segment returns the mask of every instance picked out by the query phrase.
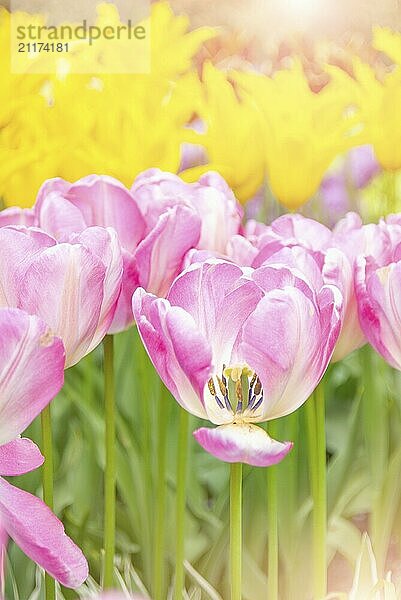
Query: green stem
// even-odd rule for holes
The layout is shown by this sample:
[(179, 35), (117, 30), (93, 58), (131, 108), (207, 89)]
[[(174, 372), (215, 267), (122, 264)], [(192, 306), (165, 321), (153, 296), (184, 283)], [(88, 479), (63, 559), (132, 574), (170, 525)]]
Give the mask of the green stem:
[(113, 336), (107, 335), (104, 339), (103, 343), (104, 353), (104, 394), (105, 416), (105, 474), (104, 491), (105, 495), (104, 504), (104, 574), (103, 585), (105, 589), (112, 588), (113, 584), (115, 544), (115, 521), (116, 501), (115, 497), (116, 479), (115, 427), (115, 401), (114, 378), (114, 357)]
[(385, 556), (379, 550), (382, 531), (381, 521), (382, 517), (382, 507), (380, 503), (380, 493), (383, 487), (384, 475), (387, 471), (388, 465), (389, 441), (389, 430), (388, 411), (386, 398), (380, 397), (377, 381), (378, 373), (378, 361), (371, 347), (367, 345), (360, 350), (363, 373), (364, 390), (362, 407), (364, 434), (368, 457), (372, 489), (372, 506), (370, 518), (370, 527), (373, 546), (380, 571), (384, 565)]
[(323, 389), (322, 382), (316, 389), (312, 397), (307, 402), (307, 427), (309, 454), (310, 481), (313, 504), (313, 567), (314, 599), (319, 600), (325, 597), (327, 588), (327, 501), (326, 478), (326, 447), (325, 424), (325, 405)]
[(174, 596), (174, 600), (182, 600), (185, 580), (184, 571), (185, 545), (185, 519), (187, 471), (188, 447), (189, 414), (185, 410), (180, 408), (179, 424), (177, 462), (177, 479), (176, 502), (176, 566)]
[(143, 550), (142, 554), (143, 566), (143, 579), (149, 589), (151, 588), (154, 556), (153, 551), (153, 530), (154, 512), (152, 507), (154, 487), (154, 472), (152, 468), (154, 455), (152, 443), (152, 424), (154, 420), (153, 416), (155, 405), (152, 401), (154, 392), (153, 386), (157, 376), (147, 359), (147, 355), (136, 327), (132, 329), (135, 337), (135, 344), (134, 363), (131, 367), (132, 379), (132, 388), (137, 397), (133, 397), (133, 401), (137, 403), (137, 415), (139, 422), (139, 429), (141, 444), (141, 454), (142, 478), (144, 489), (144, 497), (145, 505), (143, 509), (143, 524), (141, 531), (140, 545)]
[(84, 393), (88, 402), (92, 407), (95, 397), (94, 383), (95, 379), (94, 373), (95, 365), (95, 354), (93, 350), (89, 355), (86, 356), (83, 362)]
[(241, 600), (242, 576), (242, 463), (233, 463), (231, 466), (230, 489), (230, 570), (231, 592), (231, 600)]
[(154, 600), (165, 600), (164, 590), (165, 584), (165, 527), (166, 505), (166, 454), (167, 432), (167, 422), (169, 402), (168, 394), (163, 386), (160, 396), (158, 406), (157, 439), (157, 468), (156, 491), (156, 510), (155, 521), (154, 544), (153, 585), (153, 592)]
[[(267, 511), (268, 527), (268, 600), (277, 600), (278, 596), (278, 566), (279, 562), (278, 543), (278, 501), (277, 478), (277, 466), (272, 466), (267, 469), (268, 499)], [(273, 423), (269, 425), (269, 433), (274, 439), (277, 435), (275, 426)]]
[[(42, 447), (42, 453), (45, 459), (42, 469), (43, 493), (43, 500), (52, 511), (54, 507), (53, 488), (54, 467), (53, 460), (52, 433), (50, 404), (41, 413)], [(55, 600), (56, 594), (55, 580), (47, 573), (45, 573), (45, 596), (46, 600)]]

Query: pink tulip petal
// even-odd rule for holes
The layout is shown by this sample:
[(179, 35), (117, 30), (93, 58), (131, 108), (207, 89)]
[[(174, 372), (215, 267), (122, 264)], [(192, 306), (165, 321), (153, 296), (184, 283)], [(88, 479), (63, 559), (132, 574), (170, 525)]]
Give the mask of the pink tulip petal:
[(140, 173), (136, 178), (131, 188), (131, 193), (140, 208), (141, 212), (145, 219), (148, 233), (156, 226), (160, 217), (169, 210), (180, 204), (189, 207), (189, 202), (187, 199), (189, 195), (188, 185), (181, 178), (174, 174), (169, 172), (164, 172), (157, 168), (151, 168)]
[(40, 227), (60, 241), (65, 241), (67, 237), (71, 234), (85, 230), (87, 225), (80, 210), (70, 202), (59, 192), (51, 192), (44, 197), (42, 202), (36, 208), (36, 212)]
[(86, 229), (80, 234), (70, 236), (68, 241), (72, 243), (80, 243), (84, 245), (102, 261), (106, 269), (104, 281), (104, 293), (96, 333), (91, 342), (87, 352), (89, 352), (98, 345), (108, 331), (113, 320), (121, 290), (121, 286), (123, 275), (123, 259), (119, 242), (116, 232), (111, 228), (95, 227), (91, 227)]
[(0, 477), (0, 519), (5, 529), (18, 546), (34, 561), (43, 568), (63, 585), (72, 588), (77, 588), (85, 581), (88, 575), (88, 566), (86, 560), (81, 551), (65, 533), (62, 523), (41, 500), (30, 494), (11, 485), (5, 480)]
[(88, 226), (101, 226), (115, 228), (121, 244), (128, 252), (133, 252), (145, 233), (145, 221), (131, 193), (117, 180), (108, 176), (89, 175), (72, 184), (64, 196), (80, 210)]
[(43, 464), (44, 458), (36, 444), (29, 439), (25, 438), (18, 438), (0, 446), (0, 475), (5, 476), (17, 476), (34, 470)]
[(251, 266), (257, 255), (258, 251), (252, 243), (245, 237), (241, 235), (234, 235), (229, 241), (227, 251), (228, 256), (232, 260), (237, 264), (244, 266)]
[(51, 237), (43, 232), (34, 228), (16, 227), (0, 227), (0, 256), (7, 256), (7, 260), (0, 260), (0, 307), (14, 307), (18, 306), (19, 300), (18, 300), (21, 278), (31, 257), (39, 253), (44, 249), (55, 245), (56, 241)]
[(123, 249), (122, 248), (123, 269), (123, 273), (121, 289), (114, 315), (113, 320), (108, 330), (108, 333), (113, 334), (126, 330), (133, 322), (132, 303), (132, 297), (134, 292), (139, 286), (139, 278), (135, 256)]
[(130, 190), (137, 201), (148, 226), (148, 232), (157, 225), (158, 221), (162, 215), (177, 206), (192, 208), (198, 214), (201, 224), (201, 231), (199, 240), (196, 245), (198, 249), (207, 250), (219, 253), (226, 253), (227, 245), (232, 236), (239, 233), (243, 212), (232, 191), (222, 177), (217, 172), (209, 172), (202, 176), (199, 181), (191, 184), (186, 183), (179, 177), (173, 174), (164, 172), (158, 169), (149, 169), (138, 176)]
[(0, 227), (8, 226), (10, 225), (31, 227), (37, 225), (35, 213), (34, 213), (33, 209), (25, 209), (17, 207), (11, 207), (0, 211)]
[(201, 402), (202, 393), (211, 372), (211, 350), (206, 340), (197, 327), (192, 317), (181, 308), (171, 306), (167, 300), (159, 299), (140, 288), (133, 295), (133, 310), (138, 329), (149, 355), (162, 380), (180, 404), (196, 416), (205, 417), (206, 414)]
[(42, 204), (45, 199), (49, 194), (54, 192), (63, 194), (66, 193), (72, 184), (64, 179), (56, 177), (46, 180), (39, 189), (34, 208), (36, 213), (41, 210)]
[(285, 214), (271, 223), (271, 230), (279, 237), (288, 240), (293, 239), (295, 243), (299, 244), (306, 248), (313, 250), (323, 250), (331, 245), (332, 232), (327, 227), (315, 220), (304, 217), (299, 214)]
[(371, 260), (360, 257), (356, 271), (356, 291), (358, 302), (359, 319), (363, 330), (368, 340), (377, 351), (395, 368), (401, 370), (401, 339), (399, 333), (401, 326), (401, 311), (399, 301), (401, 290), (401, 263), (393, 263), (384, 267), (379, 267)]
[(139, 245), (135, 254), (140, 285), (148, 291), (160, 296), (165, 296), (174, 278), (180, 273), (184, 259), (185, 254), (198, 243), (201, 223), (199, 218), (193, 210), (182, 206), (176, 206), (163, 214), (159, 219), (157, 224), (145, 239)]
[(283, 416), (296, 410), (308, 397), (320, 380), (328, 364), (340, 331), (341, 296), (336, 288), (326, 288), (322, 298), (318, 297), (316, 304), (297, 288), (286, 287), (269, 291), (246, 322), (238, 346), (238, 353), (258, 374), (263, 386), (265, 399), (255, 417), (259, 421)]
[(197, 211), (202, 221), (202, 225), (201, 236), (198, 245), (198, 249), (212, 250), (218, 253), (226, 253), (228, 244), (233, 235), (238, 234), (240, 229), (243, 212), (242, 208), (238, 203), (232, 191), (222, 177), (217, 172), (208, 172), (200, 178), (198, 183), (188, 185), (188, 195), (191, 204)]
[(232, 359), (233, 348), (238, 335), (244, 322), (255, 308), (263, 294), (258, 286), (244, 275), (244, 270), (234, 264), (217, 260), (211, 260), (201, 264), (195, 264), (175, 280), (168, 294), (168, 298), (172, 305), (178, 305), (186, 310), (194, 319), (199, 329), (210, 343), (213, 351), (213, 361), (216, 368), (221, 370), (223, 363), (229, 364)]
[(63, 385), (64, 375), (64, 349), (61, 340), (53, 336), (48, 327), (43, 321), (35, 316), (30, 316), (18, 309), (1, 309), (0, 314), (0, 443), (5, 444), (18, 436), (56, 395)]
[(46, 249), (32, 258), (20, 284), (19, 292), (21, 308), (30, 313), (40, 315), (63, 341), (66, 351), (66, 367), (72, 366), (90, 351), (92, 341), (97, 332), (104, 292), (104, 281), (106, 269), (99, 258), (82, 245), (67, 244), (63, 243)]
[[(314, 262), (312, 257), (308, 256), (308, 252), (298, 246), (297, 248), (286, 248), (275, 254), (263, 265), (252, 272), (252, 278), (265, 293), (279, 289), (290, 288), (294, 287), (300, 290), (312, 303), (316, 303), (316, 292), (313, 283), (317, 283), (317, 289), (321, 289), (323, 282), (322, 277), (318, 270), (312, 273), (313, 267), (304, 263), (304, 258)], [(292, 265), (300, 265), (300, 269), (305, 268), (306, 274), (302, 271), (296, 268)], [(308, 275), (313, 277), (311, 282), (307, 277)], [(276, 260), (281, 262), (275, 262)]]
[(261, 428), (251, 424), (240, 423), (223, 425), (215, 428), (200, 428), (194, 432), (194, 436), (200, 445), (208, 452), (220, 460), (231, 463), (244, 463), (255, 466), (266, 467), (279, 463), (289, 453), (293, 446), (293, 442), (280, 442), (270, 438), (266, 432)]

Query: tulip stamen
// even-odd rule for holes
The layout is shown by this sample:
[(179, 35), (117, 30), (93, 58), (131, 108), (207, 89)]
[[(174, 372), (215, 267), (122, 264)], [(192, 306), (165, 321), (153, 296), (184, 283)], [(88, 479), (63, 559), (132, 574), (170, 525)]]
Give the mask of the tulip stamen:
[(224, 409), (224, 405), (221, 401), (219, 397), (216, 393), (216, 391), (213, 379), (211, 377), (208, 382), (208, 387), (209, 391), (216, 401), (220, 408)]
[(255, 411), (262, 405), (264, 398), (262, 384), (257, 374), (246, 365), (235, 365), (228, 367), (223, 365), (222, 374), (209, 379), (208, 384), (208, 388), (211, 395), (215, 400), (220, 409), (225, 409), (233, 414), (234, 421), (250, 421), (256, 419)]

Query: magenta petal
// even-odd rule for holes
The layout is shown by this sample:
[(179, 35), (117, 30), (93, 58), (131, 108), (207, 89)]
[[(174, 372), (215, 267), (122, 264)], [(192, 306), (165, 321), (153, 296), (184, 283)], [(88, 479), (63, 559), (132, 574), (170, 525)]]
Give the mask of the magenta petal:
[(4, 476), (17, 476), (34, 470), (43, 464), (44, 458), (36, 444), (29, 439), (25, 438), (18, 438), (0, 446), (0, 474)]
[(34, 496), (9, 484), (6, 480), (0, 478), (0, 519), (5, 529), (18, 546), (35, 562), (43, 568), (64, 586), (77, 589), (88, 577), (88, 566), (85, 558), (81, 551), (65, 533), (62, 523), (41, 500)]
[(280, 442), (270, 438), (266, 432), (261, 428), (249, 423), (222, 425), (215, 428), (201, 428), (195, 431), (193, 435), (201, 446), (208, 452), (220, 460), (231, 463), (239, 462), (251, 465), (264, 467), (276, 464), (282, 460), (289, 452), (293, 446), (293, 442)]

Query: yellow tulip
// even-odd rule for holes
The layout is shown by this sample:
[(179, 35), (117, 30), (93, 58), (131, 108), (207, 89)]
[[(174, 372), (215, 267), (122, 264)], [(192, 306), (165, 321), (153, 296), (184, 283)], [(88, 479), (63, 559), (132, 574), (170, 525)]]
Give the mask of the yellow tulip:
[(274, 196), (289, 209), (295, 209), (303, 204), (317, 192), (324, 174), (336, 156), (352, 146), (362, 143), (362, 139), (357, 116), (350, 111), (353, 103), (353, 88), (351, 84), (344, 85), (344, 80), (333, 78), (319, 93), (312, 92), (300, 63), (295, 61), (292, 68), (279, 71), (271, 78), (255, 73), (236, 73), (235, 78), (254, 100), (264, 117), (264, 155), (268, 180)]
[(219, 70), (210, 63), (205, 63), (203, 71), (203, 76), (196, 111), (205, 125), (205, 134), (197, 134), (189, 130), (186, 137), (186, 141), (203, 145), (206, 151), (209, 165), (192, 169), (182, 174), (183, 178), (189, 181), (197, 179), (202, 172), (212, 169), (217, 170), (226, 179), (240, 201), (246, 201), (254, 195), (262, 184), (264, 177), (264, 172), (262, 122), (262, 115), (249, 95), (245, 93), (239, 95), (234, 85), (223, 72)]
[(387, 54), (397, 65), (395, 69), (389, 72), (381, 79), (377, 77), (375, 71), (368, 65), (356, 58), (354, 62), (354, 69), (355, 77), (359, 85), (359, 93), (358, 102), (361, 109), (367, 136), (374, 147), (377, 158), (384, 169), (394, 171), (401, 168), (401, 121), (399, 112), (401, 105), (401, 34), (382, 28), (376, 28), (374, 32), (373, 44), (375, 48)]
[[(0, 119), (0, 196), (7, 205), (31, 206), (40, 185), (47, 178), (58, 176), (72, 181), (90, 173), (102, 173), (115, 176), (129, 186), (137, 174), (147, 168), (154, 167), (177, 172), (180, 162), (180, 148), (184, 138), (184, 127), (192, 114), (195, 95), (192, 91), (195, 80), (191, 71), (193, 58), (203, 41), (215, 34), (208, 27), (188, 32), (189, 23), (187, 17), (175, 17), (166, 1), (153, 4), (150, 19), (152, 68), (149, 74), (114, 73), (127, 67), (125, 53), (110, 53), (108, 60), (109, 73), (92, 75), (79, 74), (88, 59), (85, 47), (77, 47), (67, 59), (63, 58), (56, 73), (52, 75), (10, 75), (10, 53), (0, 55), (0, 77), (5, 79), (8, 87), (1, 100)], [(119, 17), (115, 7), (109, 4), (99, 6), (98, 25), (110, 22), (117, 25)], [(3, 10), (0, 14), (0, 50), (8, 49), (9, 41), (9, 14)], [(107, 40), (99, 40), (98, 51), (99, 60), (111, 47)], [(33, 17), (17, 13), (14, 17), (27, 24), (40, 17)]]

